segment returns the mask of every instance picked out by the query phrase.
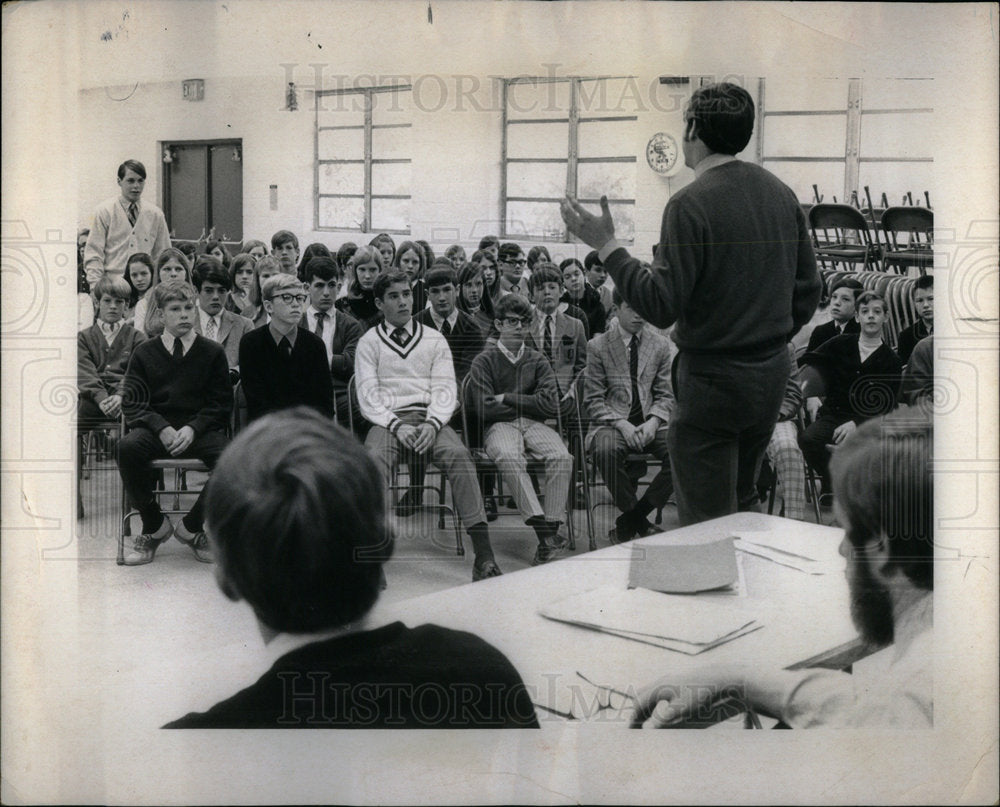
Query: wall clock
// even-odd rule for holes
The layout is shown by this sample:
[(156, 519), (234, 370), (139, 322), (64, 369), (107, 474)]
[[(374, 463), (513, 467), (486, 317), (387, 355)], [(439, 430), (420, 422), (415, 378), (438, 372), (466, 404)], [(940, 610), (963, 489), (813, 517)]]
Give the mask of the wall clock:
[(681, 158), (681, 150), (675, 138), (668, 133), (658, 132), (651, 137), (646, 147), (646, 155), (649, 166), (656, 172), (662, 175), (668, 176), (677, 172), (682, 164)]

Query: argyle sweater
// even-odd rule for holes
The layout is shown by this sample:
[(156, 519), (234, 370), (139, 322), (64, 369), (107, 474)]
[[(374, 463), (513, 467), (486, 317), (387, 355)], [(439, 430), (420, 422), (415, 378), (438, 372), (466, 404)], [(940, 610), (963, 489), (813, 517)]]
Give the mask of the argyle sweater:
[(439, 429), (450, 420), (457, 408), (457, 389), (451, 352), (443, 334), (414, 320), (410, 340), (402, 347), (389, 337), (394, 327), (383, 322), (367, 331), (359, 340), (355, 357), (355, 373), (359, 406), (364, 417), (372, 423), (388, 429), (394, 434), (400, 424), (399, 413), (426, 410), (426, 420)]

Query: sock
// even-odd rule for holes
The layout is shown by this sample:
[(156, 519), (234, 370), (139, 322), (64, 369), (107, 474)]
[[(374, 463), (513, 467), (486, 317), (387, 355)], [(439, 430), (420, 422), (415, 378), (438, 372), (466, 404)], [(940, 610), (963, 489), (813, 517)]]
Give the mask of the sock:
[(192, 525), (191, 520), (191, 513), (189, 513), (183, 517), (182, 521), (183, 527), (190, 533), (196, 533), (202, 531), (202, 524), (197, 524), (197, 526)]
[(482, 565), (485, 561), (494, 560), (493, 551), (490, 542), (488, 527), (486, 522), (480, 522), (468, 528), (467, 532), (472, 542), (476, 565)]
[(159, 509), (159, 507), (154, 503), (139, 510), (142, 524), (142, 534), (153, 534), (160, 529), (163, 524), (165, 517)]
[(551, 537), (555, 534), (555, 529), (551, 526), (554, 524), (557, 529), (559, 522), (549, 522), (545, 520), (544, 516), (537, 515), (527, 518), (525, 523), (535, 531), (538, 540), (540, 544), (545, 544), (550, 542)]

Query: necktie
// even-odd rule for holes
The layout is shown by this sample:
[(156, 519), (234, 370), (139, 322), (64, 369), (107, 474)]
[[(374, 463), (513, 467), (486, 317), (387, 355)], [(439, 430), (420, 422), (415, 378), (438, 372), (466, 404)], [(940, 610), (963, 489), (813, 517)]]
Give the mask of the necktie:
[(183, 348), (183, 344), (179, 338), (175, 338), (174, 341), (172, 356), (176, 359), (180, 359), (184, 356)]
[(547, 315), (544, 323), (543, 344), (543, 351), (550, 362), (552, 362), (554, 353), (554, 332), (552, 319), (551, 315)]
[(635, 425), (640, 425), (644, 419), (639, 393), (638, 382), (638, 363), (639, 339), (637, 335), (633, 334), (629, 346), (629, 366), (631, 385), (631, 391), (632, 401), (629, 416), (629, 422)]
[(283, 336), (279, 343), (279, 347), (284, 355), (287, 357), (290, 357), (292, 351), (292, 347), (290, 342), (287, 337)]
[(134, 227), (137, 219), (137, 206), (135, 203), (131, 203), (128, 208), (128, 217), (131, 225)]
[(391, 335), (392, 340), (402, 347), (408, 342), (408, 335), (404, 328), (395, 328)]
[(327, 316), (325, 312), (316, 312), (316, 324), (314, 332), (316, 336), (322, 337), (324, 332), (324, 320), (326, 316)]
[(446, 338), (451, 335), (452, 331), (452, 327), (448, 320), (443, 320), (441, 328), (441, 332)]
[(210, 317), (206, 325), (205, 335), (208, 339), (215, 340), (216, 332), (216, 325), (214, 317)]

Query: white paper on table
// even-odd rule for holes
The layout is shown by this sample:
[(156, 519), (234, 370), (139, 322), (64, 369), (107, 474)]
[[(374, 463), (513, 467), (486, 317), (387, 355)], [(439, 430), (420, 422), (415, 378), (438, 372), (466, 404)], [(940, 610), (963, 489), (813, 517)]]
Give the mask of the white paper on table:
[(821, 575), (843, 571), (843, 562), (829, 555), (823, 556), (808, 547), (804, 547), (792, 538), (769, 535), (755, 535), (750, 539), (738, 537), (735, 541), (735, 548), (742, 552), (760, 557), (785, 566), (813, 575)]

